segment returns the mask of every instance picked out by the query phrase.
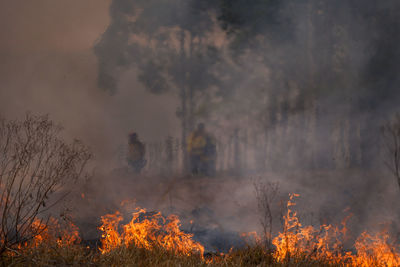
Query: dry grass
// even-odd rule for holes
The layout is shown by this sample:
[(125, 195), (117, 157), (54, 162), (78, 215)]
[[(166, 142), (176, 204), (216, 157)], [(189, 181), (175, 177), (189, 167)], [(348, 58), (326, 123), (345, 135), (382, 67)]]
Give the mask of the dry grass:
[(229, 253), (225, 254), (206, 254), (204, 258), (198, 255), (183, 256), (161, 248), (157, 248), (149, 250), (132, 246), (115, 249), (108, 253), (102, 254), (97, 250), (88, 248), (81, 245), (75, 244), (64, 247), (60, 247), (55, 243), (51, 244), (47, 243), (34, 248), (17, 250), (10, 251), (2, 260), (3, 266), (183, 266), (210, 266), (210, 267), (235, 266), (332, 266), (321, 262), (310, 261), (307, 257), (289, 259), (288, 261), (281, 263), (276, 262), (273, 257), (271, 252), (267, 251), (260, 246), (250, 246), (237, 250), (233, 250)]

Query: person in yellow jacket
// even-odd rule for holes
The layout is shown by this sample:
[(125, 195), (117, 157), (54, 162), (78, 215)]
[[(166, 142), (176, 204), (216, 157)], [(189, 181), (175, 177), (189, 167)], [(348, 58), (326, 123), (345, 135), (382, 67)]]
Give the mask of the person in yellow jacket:
[(127, 161), (128, 163), (136, 173), (140, 173), (141, 169), (145, 166), (147, 162), (144, 157), (145, 157), (145, 146), (139, 139), (137, 133), (130, 133), (128, 137), (128, 148)]
[(203, 123), (199, 123), (195, 131), (191, 133), (187, 141), (187, 150), (189, 155), (190, 161), (190, 167), (192, 174), (196, 175), (197, 174), (209, 176), (213, 176), (215, 172), (216, 147), (214, 138), (210, 134), (206, 132), (205, 127)]

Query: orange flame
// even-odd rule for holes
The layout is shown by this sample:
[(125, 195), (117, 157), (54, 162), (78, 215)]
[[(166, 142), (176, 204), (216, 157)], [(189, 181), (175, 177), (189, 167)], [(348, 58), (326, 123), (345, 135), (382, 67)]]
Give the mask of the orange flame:
[(192, 239), (193, 235), (185, 233), (180, 230), (180, 221), (177, 216), (171, 215), (165, 219), (160, 212), (148, 215), (145, 209), (141, 209), (134, 213), (131, 221), (127, 224), (122, 226), (122, 232), (120, 235), (119, 224), (122, 219), (122, 215), (118, 212), (101, 217), (103, 225), (98, 228), (103, 232), (102, 237), (102, 244), (100, 250), (103, 254), (108, 252), (123, 245), (126, 247), (133, 245), (151, 250), (157, 247), (161, 247), (178, 253), (183, 255), (200, 254), (201, 258), (204, 252), (204, 248), (200, 243), (196, 242)]
[(389, 236), (386, 231), (372, 236), (365, 232), (357, 239), (354, 246), (358, 252), (355, 255), (350, 252), (344, 252), (342, 242), (346, 237), (347, 230), (346, 223), (349, 217), (345, 218), (340, 229), (331, 225), (322, 225), (319, 230), (311, 226), (302, 226), (295, 212), (290, 207), (295, 206), (294, 197), (299, 196), (295, 194), (291, 194), (287, 206), (287, 212), (284, 218), (284, 231), (274, 238), (272, 242), (276, 249), (273, 255), (276, 260), (280, 262), (287, 260), (294, 257), (301, 257), (306, 256), (313, 260), (324, 261), (331, 264), (344, 264), (347, 266), (400, 266), (400, 247), (393, 244), (388, 244)]
[(400, 266), (400, 261), (399, 246), (388, 242), (389, 236), (386, 231), (383, 231), (375, 235), (371, 235), (365, 232), (360, 235), (355, 244), (355, 248), (357, 249), (357, 255), (352, 257), (352, 261), (354, 265), (361, 266)]
[(56, 244), (60, 247), (67, 247), (71, 245), (76, 243), (80, 243), (80, 239), (78, 229), (72, 222), (68, 222), (68, 226), (61, 226), (59, 222), (55, 218), (51, 218), (45, 225), (41, 220), (37, 219), (34, 220), (31, 226), (31, 230), (34, 235), (31, 241), (25, 242), (24, 246), (19, 246), (19, 248), (25, 248), (25, 249), (37, 247), (45, 243), (47, 244), (52, 243)]
[[(323, 225), (317, 228), (310, 226), (303, 226), (293, 208), (296, 204), (294, 199), (300, 195), (291, 194), (287, 206), (287, 212), (284, 217), (284, 230), (271, 240), (275, 248), (273, 256), (277, 262), (284, 263), (292, 259), (307, 259), (340, 266), (385, 266), (389, 267), (400, 266), (400, 245), (391, 243), (387, 229), (375, 234), (363, 233), (356, 239), (354, 247), (357, 253), (345, 252), (343, 243), (346, 239), (347, 228), (346, 223), (350, 216), (344, 219), (340, 227), (329, 225)], [(227, 255), (223, 254), (204, 260), (204, 248), (200, 243), (193, 241), (193, 235), (185, 233), (180, 230), (180, 221), (177, 216), (173, 215), (164, 218), (160, 212), (147, 213), (145, 209), (140, 209), (133, 213), (131, 221), (125, 225), (121, 224), (123, 217), (119, 211), (101, 217), (102, 224), (99, 228), (102, 232), (100, 253), (104, 254), (120, 247), (134, 246), (151, 250), (160, 247), (181, 255), (200, 255), (206, 264), (221, 262), (232, 254), (232, 249)], [(35, 220), (31, 225), (32, 233), (38, 233), (32, 240), (18, 247), (20, 249), (29, 249), (49, 243), (59, 247), (67, 247), (80, 242), (78, 228), (71, 223), (61, 225), (56, 219), (51, 218), (46, 224), (39, 220)], [(255, 241), (260, 244), (261, 240), (256, 232), (242, 233), (243, 238)]]

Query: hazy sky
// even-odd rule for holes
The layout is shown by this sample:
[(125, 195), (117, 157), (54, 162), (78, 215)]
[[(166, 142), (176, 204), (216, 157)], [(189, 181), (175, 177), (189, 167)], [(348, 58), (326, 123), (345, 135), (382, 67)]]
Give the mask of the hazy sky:
[(126, 74), (121, 81), (117, 95), (111, 96), (97, 88), (97, 61), (92, 50), (94, 44), (108, 26), (109, 20), (108, 10), (111, 0), (0, 0), (0, 7), (0, 113), (3, 117), (10, 118), (20, 116), (29, 111), (35, 114), (49, 114), (53, 120), (63, 125), (68, 136), (80, 139), (91, 146), (98, 160), (109, 160), (118, 146), (125, 145), (127, 132), (135, 130), (146, 141), (156, 140), (167, 134), (173, 134), (178, 124), (175, 117), (175, 100), (173, 96), (160, 97), (147, 94), (136, 82), (133, 74)]

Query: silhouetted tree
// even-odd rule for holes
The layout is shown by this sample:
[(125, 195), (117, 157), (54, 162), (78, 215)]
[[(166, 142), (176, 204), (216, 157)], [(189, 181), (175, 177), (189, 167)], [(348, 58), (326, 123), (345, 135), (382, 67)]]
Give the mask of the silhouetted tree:
[(219, 59), (214, 40), (207, 35), (213, 33), (215, 25), (210, 8), (211, 1), (156, 0), (142, 1), (114, 0), (110, 6), (111, 23), (95, 47), (95, 52), (99, 60), (99, 87), (115, 92), (118, 77), (122, 69), (136, 68), (139, 80), (150, 92), (159, 94), (174, 90), (180, 99), (180, 106), (177, 111), (177, 115), (181, 121), (183, 155), (186, 163), (186, 137), (193, 128), (200, 97), (203, 91), (217, 84), (218, 80), (212, 72), (213, 66)]

